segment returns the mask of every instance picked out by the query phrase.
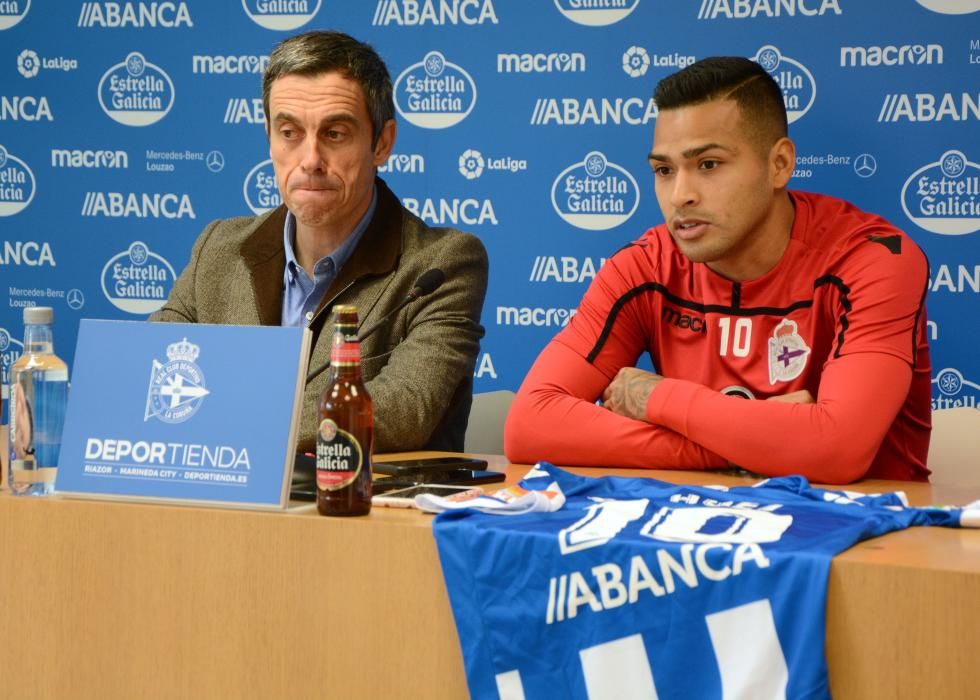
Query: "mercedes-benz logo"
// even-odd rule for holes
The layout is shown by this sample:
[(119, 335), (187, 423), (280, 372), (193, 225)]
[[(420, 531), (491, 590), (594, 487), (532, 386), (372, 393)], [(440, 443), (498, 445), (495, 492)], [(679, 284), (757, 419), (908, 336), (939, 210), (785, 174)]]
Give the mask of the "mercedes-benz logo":
[(85, 302), (84, 295), (81, 290), (74, 288), (67, 293), (66, 300), (69, 307), (74, 310), (77, 310), (83, 307)]
[(855, 160), (853, 168), (855, 173), (860, 177), (865, 178), (871, 177), (876, 173), (877, 165), (875, 158), (871, 155), (866, 153), (861, 153)]
[(209, 171), (217, 173), (224, 169), (225, 163), (224, 155), (219, 150), (212, 150), (207, 154), (205, 162)]

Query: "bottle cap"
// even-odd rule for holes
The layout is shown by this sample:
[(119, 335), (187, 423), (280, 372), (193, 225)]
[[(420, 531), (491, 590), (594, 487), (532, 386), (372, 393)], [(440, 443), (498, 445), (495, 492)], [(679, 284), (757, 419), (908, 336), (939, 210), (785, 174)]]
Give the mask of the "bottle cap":
[(53, 307), (25, 307), (23, 311), (23, 320), (25, 324), (51, 324), (53, 321)]

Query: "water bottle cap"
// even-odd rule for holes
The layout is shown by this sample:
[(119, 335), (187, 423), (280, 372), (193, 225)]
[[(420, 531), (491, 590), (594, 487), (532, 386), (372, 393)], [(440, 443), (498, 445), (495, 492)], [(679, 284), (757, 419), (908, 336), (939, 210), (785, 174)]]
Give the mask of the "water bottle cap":
[(53, 321), (53, 307), (25, 307), (23, 311), (23, 320), (25, 324), (51, 324)]

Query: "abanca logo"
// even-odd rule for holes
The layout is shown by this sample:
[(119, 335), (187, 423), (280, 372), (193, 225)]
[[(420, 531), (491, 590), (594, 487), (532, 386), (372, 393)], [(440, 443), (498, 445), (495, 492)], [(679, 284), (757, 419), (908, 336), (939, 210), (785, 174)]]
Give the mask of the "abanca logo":
[(150, 250), (144, 243), (136, 241), (125, 251), (114, 256), (104, 266), (101, 277), (102, 290), (106, 298), (117, 308), (128, 313), (144, 315), (155, 312), (163, 306), (176, 278), (175, 270), (166, 259)]
[(729, 19), (753, 19), (759, 17), (777, 18), (783, 16), (793, 17), (798, 14), (811, 17), (823, 15), (830, 10), (836, 15), (842, 14), (837, 0), (702, 0), (697, 19), (715, 19), (722, 17)]
[(606, 26), (619, 22), (630, 14), (639, 4), (639, 0), (554, 0), (556, 7), (566, 18), (576, 23), (587, 26)]
[(465, 24), (470, 25), (484, 24), (485, 20), (497, 25), (498, 20), (491, 0), (379, 0), (371, 24), (375, 26), (381, 25), (422, 26), (428, 24), (436, 26)]
[(803, 117), (814, 103), (816, 92), (816, 83), (810, 71), (800, 62), (782, 55), (773, 45), (760, 48), (753, 60), (760, 64), (776, 81), (782, 92), (787, 113), (788, 123), (792, 123)]
[(637, 209), (640, 198), (637, 182), (627, 170), (618, 165), (608, 161), (604, 154), (597, 150), (587, 154), (582, 162), (571, 165), (559, 174), (553, 184), (551, 194), (552, 204), (557, 214), (568, 223), (578, 228), (589, 230), (607, 230), (626, 222)]
[(194, 27), (187, 5), (183, 3), (168, 2), (128, 2), (124, 3), (114, 2), (82, 2), (77, 27), (125, 28), (129, 27), (138, 28), (154, 27), (175, 28), (181, 26)]
[[(0, 3), (0, 31), (8, 29), (18, 24), (27, 14), (31, 5), (31, 0), (24, 0), (24, 2), (19, 2), (16, 0), (5, 0)], [(5, 382), (4, 387), (7, 387)]]
[(270, 30), (294, 30), (308, 23), (320, 9), (321, 0), (317, 0), (311, 9), (309, 0), (242, 0), (243, 9), (250, 19), (258, 25)]
[(933, 233), (951, 235), (961, 235), (976, 232), (980, 227), (980, 165), (969, 161), (961, 151), (951, 150), (943, 154), (937, 162), (928, 164), (914, 172), (904, 184), (901, 195), (901, 203), (906, 216), (918, 226)]
[(425, 56), (422, 62), (411, 65), (400, 74), (394, 85), (395, 104), (398, 111), (407, 121), (422, 128), (441, 129), (453, 126), (467, 117), (474, 107), (477, 96), (476, 86), (471, 76), (458, 65), (448, 62), (440, 52), (432, 51)]
[(258, 164), (251, 169), (244, 180), (243, 189), (243, 195), (246, 203), (254, 214), (259, 215), (267, 212), (281, 205), (282, 198), (277, 185), (275, 174), (271, 158)]
[(0, 144), (0, 216), (12, 216), (26, 208), (31, 202), (35, 194), (36, 184), (34, 176), (30, 168), (24, 161), (8, 152), (4, 147)]
[(160, 121), (171, 109), (175, 96), (174, 86), (169, 76), (159, 67), (146, 61), (142, 54), (135, 52), (129, 54), (124, 62), (114, 65), (102, 76), (98, 88), (99, 101), (105, 113), (116, 122), (129, 126), (147, 126)]
[(944, 14), (954, 15), (967, 14), (980, 11), (980, 0), (915, 0), (922, 6), (934, 12)]

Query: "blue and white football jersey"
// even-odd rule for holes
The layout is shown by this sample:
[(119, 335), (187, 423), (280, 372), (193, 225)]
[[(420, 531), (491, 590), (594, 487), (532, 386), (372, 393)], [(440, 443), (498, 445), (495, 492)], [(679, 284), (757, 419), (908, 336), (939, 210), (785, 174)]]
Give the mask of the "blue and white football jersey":
[(616, 700), (666, 698), (829, 698), (824, 648), (826, 586), (831, 558), (858, 541), (914, 525), (959, 525), (959, 510), (907, 508), (898, 494), (865, 495), (812, 488), (803, 477), (775, 478), (753, 486), (726, 488), (677, 485), (646, 478), (583, 478), (541, 463), (520, 484), (529, 489), (561, 488), (568, 501), (559, 511), (504, 517), (465, 510), (439, 514), (433, 527), (462, 647), (469, 688), (474, 698), (580, 698)]

